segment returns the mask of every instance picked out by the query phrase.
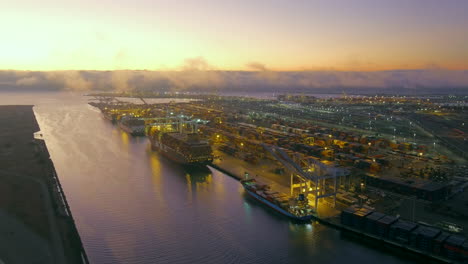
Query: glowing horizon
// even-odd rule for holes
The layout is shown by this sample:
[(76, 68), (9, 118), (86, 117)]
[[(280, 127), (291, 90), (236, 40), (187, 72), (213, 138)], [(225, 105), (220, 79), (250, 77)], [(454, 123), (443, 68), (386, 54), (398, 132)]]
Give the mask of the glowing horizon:
[[(455, 70), (468, 70), (468, 35), (466, 31), (468, 19), (464, 11), (468, 9), (468, 1), (456, 0), (446, 1), (428, 0), (375, 2), (371, 0), (327, 1), (249, 1), (245, 0), (221, 3), (215, 0), (193, 1), (166, 1), (160, 0), (114, 1), (104, 0), (97, 3), (90, 0), (64, 2), (56, 0), (34, 1), (20, 0), (11, 3), (0, 11), (0, 31), (3, 35), (0, 45), (0, 70), (56, 71), (61, 70), (178, 70), (193, 66), (203, 70), (261, 70), (290, 71), (313, 70), (360, 71), (402, 70), (436, 68)], [(199, 59), (192, 66), (193, 58)]]

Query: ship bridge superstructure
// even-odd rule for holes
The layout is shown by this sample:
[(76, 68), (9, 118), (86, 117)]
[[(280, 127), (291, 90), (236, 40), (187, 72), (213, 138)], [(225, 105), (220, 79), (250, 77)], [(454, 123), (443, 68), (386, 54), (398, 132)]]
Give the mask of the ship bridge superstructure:
[(198, 126), (201, 124), (206, 124), (210, 121), (199, 119), (193, 119), (192, 117), (181, 114), (178, 115), (154, 118), (140, 118), (141, 120), (152, 121), (146, 126), (150, 128), (156, 128), (162, 131), (171, 132), (175, 132), (177, 131), (181, 133), (185, 132), (190, 133), (198, 133)]

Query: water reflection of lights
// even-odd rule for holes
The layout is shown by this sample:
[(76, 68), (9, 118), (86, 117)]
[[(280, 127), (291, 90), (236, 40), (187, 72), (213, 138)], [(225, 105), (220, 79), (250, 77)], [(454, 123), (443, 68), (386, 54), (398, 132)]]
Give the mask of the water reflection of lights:
[(244, 209), (250, 213), (251, 212), (251, 208), (250, 204), (245, 201), (244, 200), (243, 206), (244, 204)]
[(194, 189), (197, 192), (201, 191), (211, 186), (212, 180), (212, 176), (211, 172), (207, 168), (206, 170), (200, 169), (202, 170), (188, 170), (185, 172), (185, 176), (189, 192), (192, 193)]
[(192, 193), (193, 195), (192, 188), (192, 184), (191, 175), (188, 173), (186, 173), (185, 176), (187, 183), (187, 198), (190, 203), (192, 203)]
[(312, 222), (308, 223), (303, 223), (291, 221), (289, 225), (290, 232), (291, 231), (295, 233), (302, 233), (306, 232), (308, 233), (313, 231), (314, 229), (313, 224)]
[(120, 131), (120, 135), (122, 142), (125, 147), (129, 147), (129, 136), (126, 132), (122, 131)]
[(162, 201), (166, 200), (162, 194), (161, 189), (162, 184), (161, 180), (162, 180), (161, 174), (162, 174), (161, 162), (159, 158), (156, 153), (151, 153), (151, 150), (147, 150), (148, 153), (150, 158), (150, 163), (152, 174), (152, 180), (154, 191), (154, 193), (158, 200)]
[(250, 204), (246, 201), (243, 202), (243, 206), (245, 213), (245, 218), (249, 223), (252, 222), (252, 209)]

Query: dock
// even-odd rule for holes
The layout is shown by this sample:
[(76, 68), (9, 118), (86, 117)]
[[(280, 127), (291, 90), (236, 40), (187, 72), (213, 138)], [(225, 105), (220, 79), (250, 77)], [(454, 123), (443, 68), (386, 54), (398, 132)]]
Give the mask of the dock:
[[(415, 106), (424, 103), (430, 108), (432, 104), (417, 98), (380, 98), (380, 113), (361, 112), (362, 104), (375, 106), (371, 98), (349, 100), (345, 98), (328, 100), (311, 97), (280, 96), (275, 100), (241, 97), (206, 96), (197, 101), (139, 106), (134, 104), (110, 103), (104, 100), (91, 104), (99, 108), (105, 116), (111, 114), (116, 121), (130, 113), (137, 119), (172, 118), (178, 115), (189, 116), (195, 120), (205, 120), (195, 131), (210, 143), (214, 158), (210, 166), (235, 179), (254, 178), (270, 186), (272, 190), (290, 195), (301, 194), (313, 201), (317, 214), (316, 221), (374, 242), (438, 262), (451, 263), (445, 257), (455, 260), (467, 258), (468, 240), (455, 238), (437, 242), (444, 243), (444, 251), (430, 250), (419, 244), (419, 225), (414, 218), (416, 199), (421, 200), (418, 209), (429, 204), (435, 208), (451, 208), (446, 201), (455, 194), (450, 187), (463, 185), (468, 179), (463, 178), (464, 167), (454, 165), (457, 160), (453, 155), (445, 156), (447, 151), (440, 148), (425, 145), (427, 133), (420, 135), (419, 127), (407, 122), (402, 114), (397, 121), (389, 114), (387, 105), (397, 103), (399, 112), (403, 101), (409, 114)], [(412, 219), (416, 240), (410, 242), (395, 236), (374, 237), (365, 230), (356, 229), (339, 220), (341, 209), (360, 204), (360, 208), (389, 215), (401, 215), (403, 219)], [(405, 200), (413, 200), (413, 217), (408, 216)], [(424, 214), (439, 219), (444, 219), (431, 211)], [(458, 211), (447, 216), (463, 216), (464, 212)], [(166, 129), (174, 130), (174, 122), (169, 122)], [(398, 120), (398, 128), (388, 129), (389, 125), (395, 125)], [(366, 127), (369, 119), (376, 124)], [(416, 134), (423, 139), (417, 141)], [(433, 223), (432, 219), (423, 222)], [(354, 108), (353, 114), (347, 113)], [(345, 117), (349, 123), (344, 124)], [(464, 189), (457, 188), (458, 193)], [(402, 131), (397, 135), (397, 129)]]
[[(395, 241), (381, 237), (376, 236), (348, 226), (344, 225), (339, 222), (339, 217), (336, 216), (332, 217), (323, 217), (319, 215), (312, 221), (316, 221), (319, 223), (336, 229), (346, 233), (350, 234), (359, 239), (369, 241), (369, 238), (374, 244), (372, 245), (381, 245), (389, 248), (401, 250), (403, 252), (411, 254), (411, 255), (423, 258), (425, 260), (432, 261), (429, 263), (457, 263), (452, 260), (447, 259), (443, 257), (426, 252), (422, 251), (404, 244), (399, 243)], [(244, 178), (244, 176), (234, 172), (228, 168), (218, 164), (213, 163), (208, 166), (221, 172), (226, 175), (231, 177), (239, 181)]]

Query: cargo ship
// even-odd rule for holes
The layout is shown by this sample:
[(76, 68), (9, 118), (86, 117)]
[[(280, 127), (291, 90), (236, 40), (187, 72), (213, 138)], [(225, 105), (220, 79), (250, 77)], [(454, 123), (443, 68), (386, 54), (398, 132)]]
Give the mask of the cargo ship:
[(196, 166), (210, 164), (213, 160), (213, 155), (211, 147), (208, 142), (201, 139), (199, 134), (195, 132), (189, 133), (174, 131), (164, 131), (153, 127), (148, 134), (152, 149), (158, 151), (170, 159), (183, 165)]
[(254, 179), (247, 179), (245, 180), (241, 180), (241, 183), (248, 194), (252, 197), (271, 208), (280, 213), (293, 219), (303, 221), (307, 221), (311, 220), (316, 216), (315, 211), (308, 203), (308, 201), (304, 194), (299, 194), (297, 198), (293, 198), (286, 195), (277, 192), (271, 191), (269, 186), (258, 182)]
[(145, 134), (145, 121), (132, 116), (123, 116), (118, 124), (120, 128), (129, 134), (133, 136), (144, 136)]
[(421, 255), (430, 257), (441, 262), (462, 261), (468, 261), (468, 238), (459, 234), (448, 232), (435, 226), (426, 223), (404, 220), (398, 217), (384, 214), (367, 208), (360, 208), (353, 206), (342, 210), (340, 217), (340, 221), (343, 229), (354, 233), (362, 237), (366, 240), (372, 239), (372, 243), (379, 242), (383, 242), (390, 245), (396, 246)]
[(102, 111), (104, 118), (112, 122), (112, 123), (116, 123), (118, 118), (118, 114), (116, 113), (115, 113), (108, 111)]

